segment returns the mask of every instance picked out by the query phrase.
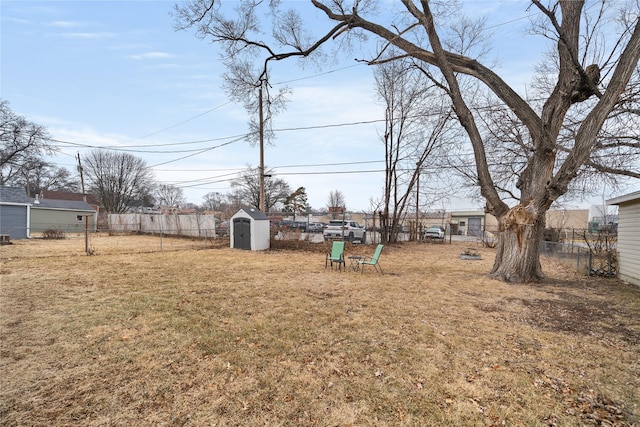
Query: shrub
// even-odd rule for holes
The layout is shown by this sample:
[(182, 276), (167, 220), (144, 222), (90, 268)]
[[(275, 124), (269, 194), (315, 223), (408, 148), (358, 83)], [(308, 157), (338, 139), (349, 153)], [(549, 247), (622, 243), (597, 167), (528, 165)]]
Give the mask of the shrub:
[(43, 232), (43, 239), (64, 239), (65, 237), (64, 232), (60, 230), (53, 229), (49, 229)]

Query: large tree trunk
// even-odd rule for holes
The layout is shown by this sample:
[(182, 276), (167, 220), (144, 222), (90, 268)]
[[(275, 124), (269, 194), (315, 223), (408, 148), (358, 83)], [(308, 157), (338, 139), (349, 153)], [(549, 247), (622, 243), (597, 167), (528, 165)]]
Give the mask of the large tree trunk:
[(545, 227), (545, 214), (531, 215), (514, 219), (514, 213), (526, 212), (523, 206), (519, 205), (499, 219), (500, 225), (500, 231), (498, 237), (497, 253), (490, 276), (503, 281), (519, 283), (524, 282), (538, 282), (544, 279), (539, 257), (540, 245)]

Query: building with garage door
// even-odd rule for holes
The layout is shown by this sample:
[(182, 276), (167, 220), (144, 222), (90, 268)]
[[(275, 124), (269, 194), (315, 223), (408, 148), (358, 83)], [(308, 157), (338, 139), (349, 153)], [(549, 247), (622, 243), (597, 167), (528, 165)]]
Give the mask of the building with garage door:
[(31, 205), (24, 188), (20, 187), (16, 187), (0, 186), (0, 235), (7, 236), (12, 240), (25, 239), (30, 237), (30, 232), (29, 228), (30, 222), (30, 211)]
[(63, 233), (96, 232), (96, 210), (86, 202), (73, 200), (59, 200), (34, 198), (36, 199), (30, 199), (31, 204), (30, 229), (31, 233), (35, 238), (36, 234), (52, 230), (58, 231)]
[(270, 229), (269, 218), (263, 213), (257, 209), (253, 208), (243, 208), (231, 217), (230, 224), (230, 248), (249, 250), (265, 250), (270, 248)]

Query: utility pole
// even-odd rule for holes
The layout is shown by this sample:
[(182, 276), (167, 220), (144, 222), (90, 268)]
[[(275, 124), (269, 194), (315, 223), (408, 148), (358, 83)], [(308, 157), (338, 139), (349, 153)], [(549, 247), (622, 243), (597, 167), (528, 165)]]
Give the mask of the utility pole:
[(419, 215), (419, 192), (420, 174), (421, 162), (418, 162), (417, 165), (416, 189), (416, 240), (420, 240), (420, 236)]
[(260, 79), (259, 98), (259, 147), (260, 151), (259, 180), (260, 189), (259, 202), (259, 208), (261, 212), (265, 213), (265, 186), (264, 153), (264, 128), (263, 105), (263, 83)]
[[(84, 180), (83, 175), (83, 169), (81, 163), (81, 158), (79, 153), (77, 153), (78, 166), (77, 169), (80, 175), (82, 192), (83, 200), (86, 204), (87, 200), (87, 196), (86, 196)], [(85, 214), (85, 250), (86, 254), (90, 253), (89, 247), (88, 228), (88, 220), (89, 216)]]

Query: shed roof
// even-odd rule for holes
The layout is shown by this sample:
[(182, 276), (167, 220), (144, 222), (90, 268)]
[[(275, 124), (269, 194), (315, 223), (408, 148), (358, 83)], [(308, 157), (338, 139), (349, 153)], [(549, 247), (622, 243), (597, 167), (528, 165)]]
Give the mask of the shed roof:
[(34, 199), (29, 199), (32, 204), (32, 209), (46, 209), (69, 210), (85, 212), (90, 212), (92, 213), (96, 211), (87, 203), (83, 201), (65, 200), (41, 199), (38, 200)]
[(632, 201), (639, 200), (640, 198), (640, 191), (636, 191), (636, 192), (631, 193), (621, 196), (607, 200), (606, 203), (610, 205), (618, 205), (618, 204)]
[(259, 210), (255, 208), (251, 208), (247, 207), (248, 208), (241, 208), (240, 211), (242, 211), (248, 215), (255, 220), (269, 220), (268, 216)]
[(30, 202), (28, 197), (24, 188), (18, 187), (0, 186), (0, 202), (4, 203), (8, 203), (23, 204), (28, 205)]

